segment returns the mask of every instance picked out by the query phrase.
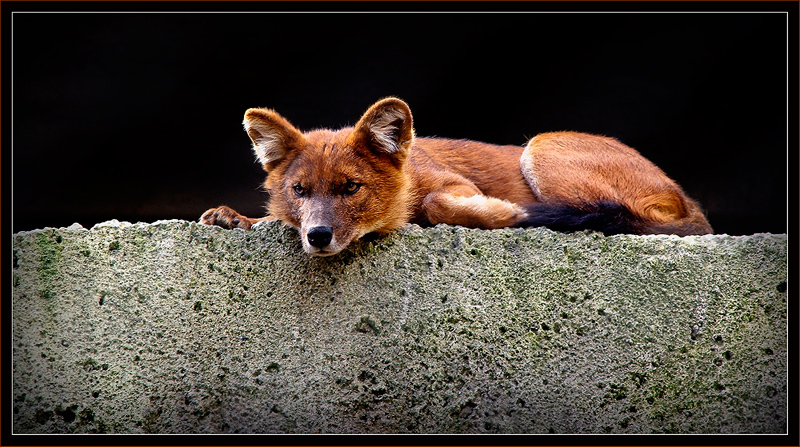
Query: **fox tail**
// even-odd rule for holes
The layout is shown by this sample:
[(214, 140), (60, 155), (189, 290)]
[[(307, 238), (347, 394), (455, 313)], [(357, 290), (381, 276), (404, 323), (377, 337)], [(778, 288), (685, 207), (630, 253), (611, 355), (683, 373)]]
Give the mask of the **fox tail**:
[(602, 231), (606, 236), (618, 234), (642, 234), (645, 229), (642, 221), (635, 216), (628, 208), (621, 204), (607, 201), (593, 203), (568, 204), (535, 203), (526, 207), (527, 216), (515, 224), (516, 227), (536, 227), (543, 226), (556, 231), (567, 232), (586, 230)]

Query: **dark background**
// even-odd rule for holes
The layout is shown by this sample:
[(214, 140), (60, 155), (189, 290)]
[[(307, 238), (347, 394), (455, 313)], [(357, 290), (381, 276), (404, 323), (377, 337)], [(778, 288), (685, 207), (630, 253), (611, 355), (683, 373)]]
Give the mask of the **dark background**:
[[(46, 9), (31, 3), (13, 14), (13, 65), (3, 64), (4, 83), (13, 74), (12, 142), (12, 156), (13, 232), (79, 223), (86, 227), (113, 218), (135, 222), (174, 218), (196, 220), (206, 208), (226, 204), (249, 216), (263, 216), (266, 196), (259, 188), (265, 176), (255, 161), (240, 120), (248, 107), (272, 107), (302, 130), (353, 124), (370, 104), (386, 95), (400, 96), (411, 106), (418, 135), (466, 138), (501, 144), (523, 144), (537, 133), (556, 130), (577, 130), (617, 137), (660, 166), (703, 206), (716, 233), (787, 232), (787, 146), (796, 151), (794, 130), (787, 141), (787, 15), (780, 13), (522, 13), (412, 13), (398, 14), (324, 13), (24, 13), (20, 10)], [(793, 90), (797, 80), (795, 63), (788, 70)], [(795, 29), (789, 47), (788, 54), (797, 54)], [(789, 94), (788, 110), (795, 111), (797, 94)], [(796, 4), (788, 22), (796, 27)], [(4, 10), (4, 33), (10, 31)]]

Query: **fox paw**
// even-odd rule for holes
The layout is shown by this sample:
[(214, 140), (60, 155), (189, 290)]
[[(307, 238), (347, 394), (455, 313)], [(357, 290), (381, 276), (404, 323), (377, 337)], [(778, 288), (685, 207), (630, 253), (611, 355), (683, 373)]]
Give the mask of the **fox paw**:
[(251, 219), (240, 214), (231, 208), (226, 206), (222, 206), (210, 209), (203, 213), (200, 219), (200, 223), (208, 225), (215, 225), (227, 229), (240, 228), (245, 230), (249, 230), (252, 224)]

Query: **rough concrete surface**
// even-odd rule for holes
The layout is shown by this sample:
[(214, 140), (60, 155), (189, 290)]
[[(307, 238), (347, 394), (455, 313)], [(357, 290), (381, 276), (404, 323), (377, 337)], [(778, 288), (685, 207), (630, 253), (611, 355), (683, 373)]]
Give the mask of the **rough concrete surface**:
[(606, 236), (590, 232), (562, 234), (543, 229), (473, 230), (445, 225), (425, 230), (415, 226), (386, 237), (360, 243), (334, 258), (311, 258), (302, 252), (296, 232), (274, 223), (256, 225), (253, 231), (228, 230), (182, 221), (133, 224), (111, 221), (88, 230), (78, 226), (16, 233), (13, 242), (13, 429), (15, 433), (785, 433), (787, 429), (787, 235), (677, 237), (673, 236)]

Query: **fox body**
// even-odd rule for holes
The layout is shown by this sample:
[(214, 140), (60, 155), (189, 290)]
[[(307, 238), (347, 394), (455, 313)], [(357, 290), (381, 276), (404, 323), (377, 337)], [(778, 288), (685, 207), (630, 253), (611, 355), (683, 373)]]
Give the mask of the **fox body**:
[(386, 98), (372, 105), (352, 128), (301, 132), (273, 110), (260, 108), (246, 110), (244, 124), (258, 161), (268, 174), (264, 186), (269, 195), (268, 216), (250, 219), (225, 206), (210, 209), (202, 215), (201, 222), (229, 228), (248, 228), (257, 221), (277, 219), (299, 230), (304, 250), (311, 255), (326, 256), (338, 253), (355, 240), (367, 234), (392, 232), (412, 222), (426, 227), (441, 223), (487, 229), (517, 226), (545, 226), (562, 231), (591, 229), (608, 233), (702, 235), (713, 231), (697, 203), (660, 169), (631, 148), (612, 138), (574, 132), (556, 132), (537, 135), (524, 146), (496, 145), (473, 141), (415, 137), (411, 112), (407, 104), (398, 98)]

